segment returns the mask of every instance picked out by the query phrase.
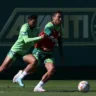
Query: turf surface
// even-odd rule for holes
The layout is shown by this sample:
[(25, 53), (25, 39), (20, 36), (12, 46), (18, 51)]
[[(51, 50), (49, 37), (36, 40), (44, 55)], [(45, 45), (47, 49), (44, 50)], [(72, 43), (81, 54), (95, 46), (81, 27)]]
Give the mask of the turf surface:
[(96, 81), (94, 80), (87, 80), (90, 84), (91, 88), (90, 86), (90, 92), (84, 93), (78, 92), (77, 87), (78, 83), (82, 80), (52, 80), (46, 83), (44, 87), (47, 91), (47, 92), (40, 93), (36, 92), (33, 92), (33, 90), (34, 86), (39, 82), (36, 80), (32, 80), (28, 81), (26, 80), (24, 81), (25, 85), (25, 87), (23, 88), (19, 87), (18, 84), (13, 84), (12, 81), (8, 80), (10, 81), (6, 80), (0, 80), (0, 96), (96, 96)]

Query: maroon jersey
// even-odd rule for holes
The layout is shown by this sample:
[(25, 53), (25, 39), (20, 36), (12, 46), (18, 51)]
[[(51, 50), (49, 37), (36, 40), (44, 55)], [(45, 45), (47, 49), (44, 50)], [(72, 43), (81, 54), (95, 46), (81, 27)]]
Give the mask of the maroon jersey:
[[(59, 33), (60, 29), (59, 31), (55, 30), (55, 27), (53, 30), (49, 30), (51, 31), (49, 35), (46, 36), (45, 37), (45, 38), (40, 41), (39, 42), (35, 44), (35, 48), (39, 48), (43, 50), (43, 51), (47, 51), (45, 50), (46, 48), (47, 50), (48, 51), (52, 51), (53, 47), (54, 49), (55, 44), (59, 43), (58, 42), (58, 39), (60, 32)], [(45, 34), (46, 35), (46, 33), (47, 32), (43, 31), (38, 35), (40, 36)]]

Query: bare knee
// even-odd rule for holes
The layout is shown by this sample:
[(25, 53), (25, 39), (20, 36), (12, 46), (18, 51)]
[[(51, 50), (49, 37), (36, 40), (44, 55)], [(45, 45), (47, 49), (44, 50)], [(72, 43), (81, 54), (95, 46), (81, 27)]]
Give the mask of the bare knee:
[(35, 58), (29, 61), (29, 63), (30, 65), (35, 66), (36, 66), (36, 64), (37, 60)]
[(31, 55), (27, 55), (23, 57), (23, 60), (28, 63), (32, 65), (35, 63), (36, 63), (37, 59), (36, 61), (36, 58)]
[(48, 71), (48, 75), (53, 75), (55, 72), (56, 71), (55, 68), (50, 68)]
[(37, 61), (34, 57), (31, 62), (32, 63), (36, 63), (36, 61)]

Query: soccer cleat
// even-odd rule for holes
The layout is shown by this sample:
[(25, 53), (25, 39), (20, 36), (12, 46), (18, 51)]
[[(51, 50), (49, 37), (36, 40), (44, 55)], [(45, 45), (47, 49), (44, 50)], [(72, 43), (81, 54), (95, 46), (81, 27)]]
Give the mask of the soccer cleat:
[(16, 79), (16, 83), (18, 83), (20, 87), (24, 87), (24, 85), (22, 81), (22, 79), (18, 78)]
[(16, 83), (16, 79), (20, 76), (23, 71), (21, 69), (13, 78), (13, 83)]
[(41, 87), (37, 87), (39, 88), (35, 87), (34, 90), (34, 92), (45, 92), (46, 90)]

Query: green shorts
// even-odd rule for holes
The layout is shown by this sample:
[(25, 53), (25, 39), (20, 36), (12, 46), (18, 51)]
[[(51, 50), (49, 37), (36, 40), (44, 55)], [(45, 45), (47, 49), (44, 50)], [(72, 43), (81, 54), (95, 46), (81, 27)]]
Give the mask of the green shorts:
[(54, 58), (52, 58), (52, 52), (45, 52), (39, 49), (35, 48), (34, 49), (32, 53), (34, 57), (38, 60), (40, 60), (39, 63), (43, 61), (45, 64), (47, 63), (51, 63), (49, 62), (54, 63)]
[[(13, 51), (11, 50), (10, 50), (7, 55), (9, 57), (14, 60), (17, 59), (15, 58), (21, 59), (27, 54), (29, 53), (24, 54), (24, 53), (21, 54)], [(30, 54), (31, 54), (31, 53), (30, 52)]]

